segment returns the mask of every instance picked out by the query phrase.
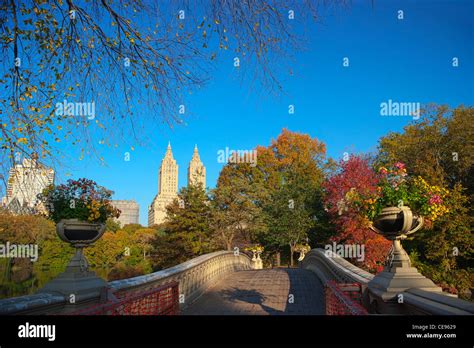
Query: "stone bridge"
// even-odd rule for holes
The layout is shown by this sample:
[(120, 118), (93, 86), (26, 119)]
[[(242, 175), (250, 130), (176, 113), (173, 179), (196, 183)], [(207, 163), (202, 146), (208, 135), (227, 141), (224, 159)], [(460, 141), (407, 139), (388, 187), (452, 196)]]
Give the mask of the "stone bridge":
[(324, 315), (324, 299), (323, 286), (313, 272), (303, 269), (285, 269), (278, 268), (274, 269), (250, 270), (235, 272), (227, 275), (211, 286), (195, 301), (184, 310), (182, 314), (195, 315), (205, 314), (212, 315), (282, 315), (286, 314), (311, 315)]
[(474, 313), (474, 304), (439, 292), (428, 291), (421, 289), (406, 289), (400, 292), (403, 296), (403, 302), (399, 303), (396, 299), (384, 297), (370, 286), (374, 276), (334, 254), (325, 252), (321, 249), (313, 249), (303, 260), (299, 268), (287, 269), (280, 268), (270, 269), (255, 269), (255, 263), (245, 254), (235, 254), (229, 251), (222, 251), (203, 255), (168, 269), (137, 277), (110, 282), (99, 297), (96, 292), (80, 291), (74, 294), (75, 299), (74, 303), (70, 303), (70, 294), (48, 290), (32, 295), (0, 300), (0, 315), (9, 314), (65, 314), (100, 303), (109, 293), (134, 295), (160, 287), (171, 282), (179, 282), (179, 300), (182, 314), (187, 315), (212, 314), (218, 315), (237, 314), (278, 315), (307, 314), (325, 314), (325, 301), (324, 290), (333, 281), (337, 283), (358, 283), (362, 291), (362, 303), (372, 314), (419, 314), (468, 315)]

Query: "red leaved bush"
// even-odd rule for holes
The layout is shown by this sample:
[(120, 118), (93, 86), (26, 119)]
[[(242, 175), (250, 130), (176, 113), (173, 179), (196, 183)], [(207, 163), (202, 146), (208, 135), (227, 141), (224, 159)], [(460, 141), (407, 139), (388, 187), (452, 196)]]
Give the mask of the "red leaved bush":
[(359, 262), (355, 259), (349, 260), (372, 272), (378, 272), (382, 270), (382, 266), (391, 246), (391, 242), (371, 230), (368, 226), (368, 220), (353, 208), (343, 203), (347, 193), (352, 189), (358, 192), (370, 194), (377, 192), (377, 184), (378, 180), (377, 175), (372, 169), (367, 160), (358, 156), (352, 156), (346, 161), (340, 161), (338, 172), (324, 183), (325, 194), (325, 205), (332, 220), (336, 227), (336, 235), (330, 238), (337, 243), (365, 245), (365, 257), (363, 261)]

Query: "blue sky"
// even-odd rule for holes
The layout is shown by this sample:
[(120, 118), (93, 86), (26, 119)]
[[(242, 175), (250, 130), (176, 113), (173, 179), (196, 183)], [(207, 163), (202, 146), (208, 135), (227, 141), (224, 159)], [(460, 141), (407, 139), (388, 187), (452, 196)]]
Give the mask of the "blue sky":
[[(474, 5), (472, 1), (376, 1), (373, 8), (370, 1), (355, 1), (348, 8), (340, 9), (323, 19), (325, 23), (309, 25), (310, 36), (304, 51), (296, 53), (294, 61), (288, 64), (294, 67), (294, 75), (284, 77), (285, 94), (279, 97), (262, 95), (255, 90), (251, 91), (236, 76), (231, 60), (219, 59), (211, 83), (185, 100), (186, 110), (193, 115), (186, 119), (186, 124), (170, 130), (150, 123), (150, 143), (144, 147), (136, 146), (129, 161), (124, 161), (124, 152), (131, 150), (128, 145), (102, 151), (108, 167), (102, 167), (93, 159), (71, 162), (71, 168), (58, 169), (58, 181), (66, 180), (68, 171), (74, 178), (87, 177), (115, 191), (115, 199), (134, 199), (140, 204), (140, 222), (145, 225), (147, 220), (147, 208), (157, 192), (159, 167), (169, 140), (179, 166), (179, 187), (186, 185), (187, 167), (192, 155), (194, 144), (198, 144), (200, 155), (207, 169), (207, 186), (214, 187), (222, 165), (217, 160), (217, 151), (224, 149), (251, 149), (258, 145), (267, 145), (285, 127), (293, 131), (304, 132), (326, 143), (329, 157), (340, 158), (345, 153), (375, 151), (379, 138), (391, 131), (398, 131), (411, 121), (410, 117), (384, 117), (380, 115), (380, 103), (391, 99), (395, 101), (447, 104), (453, 107), (461, 104), (473, 106), (474, 84), (473, 52), (474, 34), (473, 21)], [(459, 57), (459, 68), (452, 67), (452, 57)], [(404, 10), (404, 20), (397, 19), (397, 10)], [(295, 105), (295, 114), (288, 114), (288, 104)], [(349, 58), (349, 67), (342, 67), (343, 57)]]

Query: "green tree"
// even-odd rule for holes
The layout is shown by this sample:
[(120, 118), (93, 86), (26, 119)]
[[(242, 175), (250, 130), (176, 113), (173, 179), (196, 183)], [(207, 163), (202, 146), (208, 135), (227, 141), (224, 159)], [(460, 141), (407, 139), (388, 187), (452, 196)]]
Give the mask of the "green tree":
[(172, 234), (168, 235), (157, 235), (155, 239), (152, 242), (153, 250), (151, 256), (154, 270), (156, 271), (168, 268), (189, 260), (195, 256), (189, 248), (185, 239), (179, 234)]
[[(263, 205), (267, 218), (268, 235), (262, 237), (266, 244), (277, 246), (277, 250), (284, 245), (288, 245), (290, 249), (290, 261), (293, 265), (293, 254), (295, 245), (308, 237), (313, 237), (312, 243), (326, 238), (328, 228), (324, 227), (327, 222), (326, 215), (323, 208), (321, 196), (322, 192), (321, 187), (324, 180), (324, 176), (331, 163), (325, 160), (325, 144), (308, 135), (283, 129), (282, 133), (267, 147), (258, 147), (258, 167), (262, 172), (265, 179), (265, 186), (270, 198), (265, 201)], [(286, 228), (291, 221), (292, 217), (298, 222), (295, 228)]]
[(136, 231), (135, 232), (133, 236), (133, 240), (136, 245), (142, 250), (143, 260), (146, 260), (153, 248), (152, 247), (152, 242), (156, 237), (158, 233), (158, 231), (154, 229), (150, 228), (143, 228)]
[(121, 227), (120, 222), (115, 220), (111, 218), (108, 218), (106, 222), (106, 231), (113, 232), (117, 232)]
[(157, 230), (146, 228), (135, 229), (141, 225), (127, 225), (129, 229), (120, 229), (114, 233), (109, 231), (105, 232), (103, 236), (90, 247), (85, 249), (85, 254), (91, 267), (101, 276), (110, 280), (114, 279), (122, 279), (130, 276), (134, 276), (148, 273), (152, 271), (152, 263), (148, 256), (152, 249), (152, 241), (157, 234)]
[(279, 190), (274, 192), (272, 196), (272, 204), (269, 204), (265, 209), (269, 231), (265, 238), (267, 242), (278, 247), (289, 246), (290, 250), (290, 265), (294, 266), (294, 254), (296, 245), (302, 242), (308, 238), (308, 233), (315, 224), (313, 212), (310, 206), (313, 192), (306, 189), (303, 185), (299, 185), (295, 182), (285, 185)]
[(263, 233), (266, 228), (263, 220), (262, 211), (262, 205), (265, 199), (266, 191), (264, 185), (262, 172), (248, 163), (228, 163), (222, 170), (219, 176), (216, 188), (211, 193), (211, 225), (217, 245), (231, 251), (233, 246), (242, 246), (254, 242), (259, 234)]
[(34, 262), (33, 269), (37, 289), (41, 287), (65, 270), (68, 263), (74, 254), (74, 249), (69, 244), (62, 241), (56, 235), (50, 239), (44, 241), (40, 247), (40, 256), (37, 262)]
[(85, 255), (91, 268), (95, 270), (101, 277), (107, 278), (110, 271), (117, 263), (124, 254), (124, 248), (120, 243), (120, 236), (123, 235), (129, 237), (125, 234), (121, 234), (116, 232), (106, 231), (102, 237), (91, 246), (85, 249)]
[(209, 200), (204, 189), (201, 185), (190, 185), (187, 187), (183, 187), (178, 194), (178, 198), (174, 200), (171, 204), (167, 206), (167, 218), (165, 222), (165, 227), (166, 233), (175, 239), (182, 239), (185, 249), (194, 256), (203, 254), (208, 252), (212, 249), (210, 235), (210, 213)]
[[(314, 242), (327, 238), (327, 219), (322, 205), (321, 188), (325, 172), (329, 167), (325, 159), (325, 145), (307, 135), (283, 129), (281, 134), (267, 146), (258, 146), (255, 150), (257, 154), (257, 163), (245, 163), (245, 158), (239, 158), (225, 165), (220, 173), (216, 189), (212, 191), (212, 225), (215, 237), (219, 244), (228, 249), (237, 244), (263, 243), (267, 251), (275, 250), (278, 254), (281, 247), (288, 246), (292, 254), (295, 244), (309, 236), (314, 238)], [(294, 201), (296, 209), (288, 208), (290, 199)], [(296, 225), (289, 229), (293, 218)]]
[(143, 226), (139, 224), (127, 224), (120, 229), (129, 234), (133, 234), (134, 233), (138, 230), (143, 228)]
[(472, 199), (474, 192), (473, 180), (474, 168), (474, 121), (474, 108), (461, 106), (452, 110), (445, 106), (430, 105), (422, 112), (419, 120), (405, 127), (403, 132), (392, 132), (379, 140), (379, 153), (377, 157), (377, 164), (388, 165), (399, 161), (406, 164), (410, 174), (420, 175), (434, 185), (447, 186), (452, 188), (459, 182), (467, 189), (466, 193)]

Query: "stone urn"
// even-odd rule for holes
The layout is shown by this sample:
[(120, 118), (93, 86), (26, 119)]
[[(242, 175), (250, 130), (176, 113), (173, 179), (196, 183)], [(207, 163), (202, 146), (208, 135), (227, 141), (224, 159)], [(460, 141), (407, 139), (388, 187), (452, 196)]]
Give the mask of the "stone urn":
[(260, 251), (252, 250), (253, 256), (251, 261), (253, 270), (254, 269), (262, 269), (263, 267), (263, 262), (260, 256), (262, 252)]
[(73, 247), (78, 248), (83, 248), (89, 246), (101, 237), (105, 231), (105, 224), (101, 223), (93, 223), (77, 220), (79, 219), (64, 219), (57, 223), (56, 228), (57, 233), (61, 240), (65, 242), (70, 243)]
[(83, 249), (91, 245), (101, 237), (105, 231), (105, 224), (101, 223), (93, 223), (77, 220), (79, 219), (64, 219), (56, 224), (56, 232), (61, 240), (70, 244), (75, 248), (75, 254), (70, 261), (64, 272), (44, 286), (39, 292), (54, 292), (59, 293), (68, 297), (74, 298), (74, 302), (83, 299), (98, 297), (106, 286), (106, 282), (102, 279), (96, 276), (94, 272), (89, 271), (88, 263), (83, 253)]
[(403, 207), (391, 207), (383, 208), (381, 212), (371, 225), (371, 229), (382, 235), (389, 240), (393, 241), (395, 240), (404, 239), (409, 235), (419, 230), (423, 225), (424, 221), (423, 217), (421, 217), (414, 215), (409, 207), (401, 206)]
[(255, 269), (263, 269), (263, 260), (261, 258), (261, 253), (262, 253), (261, 251), (257, 251), (257, 256), (255, 264)]
[(384, 300), (393, 300), (403, 291), (414, 288), (430, 291), (441, 292), (441, 288), (436, 286), (431, 280), (420, 274), (416, 268), (411, 266), (410, 258), (401, 245), (401, 241), (417, 231), (423, 226), (424, 221), (423, 217), (413, 214), (410, 208), (406, 206), (400, 207), (391, 207), (383, 208), (379, 215), (373, 222), (370, 227), (374, 231), (382, 235), (393, 243), (383, 271), (375, 276), (368, 284), (369, 290), (371, 294)]
[(105, 231), (105, 224), (101, 223), (94, 223), (83, 221), (76, 219), (62, 219), (56, 226), (56, 231), (60, 239), (70, 244), (76, 249), (76, 253), (68, 267), (72, 266), (79, 267), (80, 271), (88, 271), (88, 264), (87, 260), (83, 254), (83, 248), (87, 247), (91, 245), (102, 236)]

